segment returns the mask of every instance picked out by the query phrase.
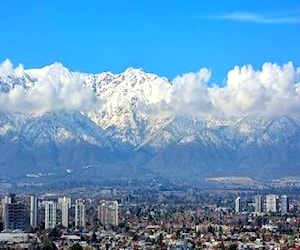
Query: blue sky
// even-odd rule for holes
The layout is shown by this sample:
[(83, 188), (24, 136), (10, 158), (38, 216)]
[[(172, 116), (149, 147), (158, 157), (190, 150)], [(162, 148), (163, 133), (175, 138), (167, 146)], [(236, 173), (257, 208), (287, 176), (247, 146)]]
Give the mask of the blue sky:
[(142, 68), (148, 72), (153, 72), (171, 79), (186, 72), (196, 71), (200, 68), (207, 67), (213, 71), (212, 81), (221, 84), (226, 76), (227, 72), (236, 65), (250, 64), (259, 69), (264, 62), (271, 62), (281, 64), (292, 61), (296, 66), (300, 66), (300, 1), (295, 0), (277, 1), (264, 0), (242, 1), (209, 1), (191, 0), (187, 1), (165, 0), (137, 1), (121, 0), (98, 1), (87, 0), (83, 1), (39, 0), (31, 0), (25, 1), (12, 0), (0, 2), (1, 17), (0, 28), (0, 61), (9, 58), (15, 65), (22, 63), (25, 68), (41, 67), (54, 62), (61, 62), (71, 70), (96, 73), (109, 70), (116, 73), (124, 71), (128, 66)]

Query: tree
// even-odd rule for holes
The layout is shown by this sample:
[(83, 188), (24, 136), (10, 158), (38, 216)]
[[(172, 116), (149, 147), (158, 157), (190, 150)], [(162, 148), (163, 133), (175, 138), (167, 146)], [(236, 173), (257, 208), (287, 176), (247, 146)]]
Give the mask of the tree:
[(94, 243), (97, 241), (97, 237), (95, 231), (94, 231), (91, 238), (91, 242)]
[(78, 243), (77, 243), (73, 244), (73, 246), (71, 248), (71, 250), (83, 250), (83, 247)]
[(219, 248), (223, 250), (225, 250), (225, 245), (223, 241), (222, 241)]
[(232, 244), (229, 246), (229, 250), (237, 250), (238, 249), (238, 245), (236, 244)]
[(157, 243), (160, 245), (163, 243), (164, 237), (162, 233), (160, 233), (158, 239)]
[(57, 227), (56, 227), (54, 228), (50, 231), (50, 232), (48, 236), (50, 239), (55, 240), (59, 238), (60, 238), (61, 234), (61, 230)]
[(42, 244), (42, 245), (41, 249), (44, 250), (56, 250), (57, 248), (53, 241), (48, 240), (46, 241)]

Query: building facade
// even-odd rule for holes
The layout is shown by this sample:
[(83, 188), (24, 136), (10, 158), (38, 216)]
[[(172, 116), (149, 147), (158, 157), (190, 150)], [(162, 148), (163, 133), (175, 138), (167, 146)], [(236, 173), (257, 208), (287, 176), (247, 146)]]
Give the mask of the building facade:
[(262, 195), (255, 195), (254, 199), (255, 207), (255, 212), (258, 213), (262, 213), (263, 211), (263, 199)]
[(30, 226), (33, 228), (37, 228), (38, 224), (38, 200), (36, 196), (31, 196), (30, 199)]
[(85, 216), (85, 201), (81, 199), (77, 199), (75, 202), (75, 228), (84, 229), (85, 229), (86, 225)]
[(71, 198), (68, 197), (58, 198), (58, 203), (60, 204), (61, 212), (61, 223), (63, 227), (68, 228), (69, 226), (69, 210), (71, 207)]
[(50, 229), (55, 227), (56, 225), (56, 214), (57, 204), (53, 201), (44, 201), (43, 203), (45, 207), (45, 229)]
[(277, 195), (271, 194), (270, 195), (266, 195), (266, 212), (269, 213), (274, 213), (278, 212), (278, 199)]
[(238, 196), (235, 200), (235, 213), (240, 213), (241, 211), (241, 198), (239, 197)]
[(287, 195), (282, 195), (280, 199), (280, 210), (282, 214), (290, 213), (289, 212), (289, 199)]
[(103, 225), (107, 225), (118, 226), (119, 222), (118, 215), (118, 202), (116, 201), (110, 201), (102, 200), (99, 202), (98, 211), (98, 218), (101, 224)]
[(26, 230), (28, 226), (28, 210), (26, 204), (20, 203), (22, 202), (19, 202), (15, 203), (5, 203), (4, 206), (3, 211), (4, 229), (7, 230)]

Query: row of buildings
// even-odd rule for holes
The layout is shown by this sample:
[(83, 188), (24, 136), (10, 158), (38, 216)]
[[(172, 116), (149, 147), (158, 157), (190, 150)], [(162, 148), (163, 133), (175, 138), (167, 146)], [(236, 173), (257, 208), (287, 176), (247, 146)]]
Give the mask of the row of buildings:
[[(90, 206), (90, 200), (76, 199), (73, 204), (70, 197), (64, 197), (53, 200), (40, 200), (35, 196), (25, 197), (17, 199), (13, 194), (9, 196), (5, 196), (2, 202), (2, 216), (3, 228), (5, 231), (18, 230), (26, 230), (29, 228), (34, 229), (43, 226), (44, 229), (50, 229), (59, 225), (65, 228), (72, 228), (84, 230), (86, 227), (86, 208)], [(107, 225), (118, 226), (118, 201), (113, 201), (101, 200), (98, 205), (97, 209), (99, 222), (103, 225)]]
[[(289, 212), (289, 199), (287, 195), (283, 195), (279, 196), (274, 194), (270, 194), (265, 196), (261, 195), (255, 195), (254, 198), (254, 212), (257, 213), (264, 213), (262, 212), (271, 213), (276, 213), (281, 212), (279, 213), (285, 214)], [(235, 200), (235, 213), (239, 213), (243, 212), (241, 197), (237, 197)]]

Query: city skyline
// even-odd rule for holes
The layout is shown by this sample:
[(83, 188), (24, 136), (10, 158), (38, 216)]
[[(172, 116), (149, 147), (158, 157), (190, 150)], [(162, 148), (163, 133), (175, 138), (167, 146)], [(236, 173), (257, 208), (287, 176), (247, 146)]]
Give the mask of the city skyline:
[[(93, 187), (93, 191), (88, 189), (80, 189), (48, 190), (37, 195), (27, 192), (2, 196), (0, 219), (0, 247), (4, 249), (13, 246), (21, 249), (40, 246), (42, 250), (50, 244), (58, 248), (69, 249), (73, 246), (85, 247), (84, 249), (98, 249), (113, 248), (122, 246), (131, 250), (133, 245), (138, 249), (147, 249), (147, 246), (154, 246), (165, 249), (181, 246), (191, 249), (207, 249), (213, 246), (220, 248), (238, 247), (238, 249), (257, 248), (265, 247), (267, 249), (274, 247), (298, 246), (300, 243), (297, 239), (299, 235), (299, 189), (273, 188), (269, 187), (263, 190), (254, 186), (249, 189), (241, 189), (235, 185), (235, 189), (206, 189), (174, 186), (162, 191), (158, 182), (157, 187), (150, 190), (146, 185), (122, 186), (117, 188), (113, 186)], [(69, 214), (69, 222), (67, 226), (64, 225), (66, 207)], [(38, 219), (37, 224), (34, 228), (31, 224), (33, 213)], [(37, 202), (37, 210), (33, 204)]]
[(166, 250), (183, 249), (248, 249), (300, 249), (300, 31), (300, 0), (254, 0), (248, 1), (188, 0), (128, 0), (124, 1), (80, 0), (70, 1), (48, 0), (0, 1), (1, 19), (0, 34), (0, 200), (0, 249), (83, 249), (87, 250), (104, 249), (157, 249)]

